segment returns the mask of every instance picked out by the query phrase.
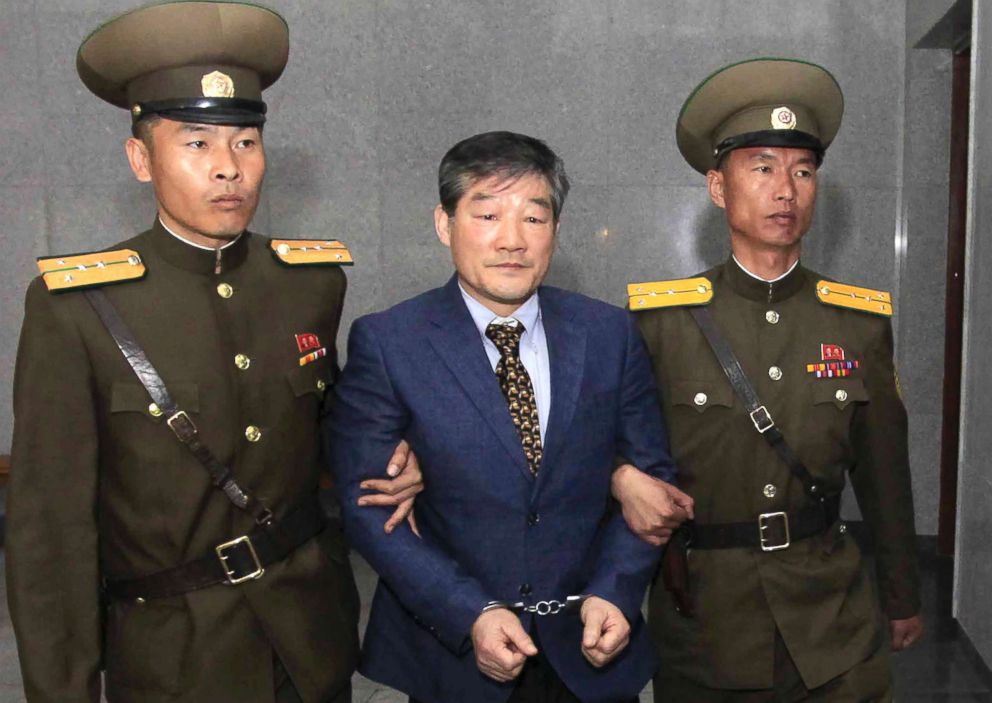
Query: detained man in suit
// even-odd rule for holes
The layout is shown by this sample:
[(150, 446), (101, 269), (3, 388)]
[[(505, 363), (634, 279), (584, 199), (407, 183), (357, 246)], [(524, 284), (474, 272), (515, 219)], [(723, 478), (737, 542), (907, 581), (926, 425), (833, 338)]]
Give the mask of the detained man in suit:
[[(540, 140), (504, 131), (472, 136), (453, 147), (441, 161), (435, 224), (439, 241), (450, 249), (456, 271), (447, 284), (355, 322), (350, 333), (348, 359), (326, 427), (349, 540), (381, 575), (366, 634), (361, 670), (367, 677), (407, 692), (414, 703), (576, 702), (625, 703), (635, 699), (656, 667), (639, 610), (660, 551), (637, 538), (608, 504), (615, 455), (633, 459), (659, 480), (671, 481), (675, 475), (644, 345), (629, 315), (614, 306), (541, 284), (550, 265), (568, 183), (561, 160)], [(406, 439), (420, 460), (426, 486), (415, 506), (421, 539), (404, 524), (387, 537), (377, 510), (357, 507), (370, 466), (383, 465), (400, 439)], [(675, 523), (686, 514), (673, 504), (669, 513)]]

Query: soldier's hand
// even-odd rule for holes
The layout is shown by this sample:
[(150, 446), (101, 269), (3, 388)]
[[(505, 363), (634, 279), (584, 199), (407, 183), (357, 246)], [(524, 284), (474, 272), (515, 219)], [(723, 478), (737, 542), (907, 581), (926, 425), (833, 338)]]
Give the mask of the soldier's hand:
[(921, 616), (917, 615), (912, 617), (904, 619), (896, 619), (890, 620), (890, 631), (893, 651), (900, 651), (909, 647), (915, 643), (922, 637), (924, 630), (924, 626)]
[(415, 496), (423, 490), (423, 477), (418, 460), (406, 441), (402, 440), (398, 445), (388, 463), (386, 472), (390, 479), (371, 479), (361, 482), (361, 488), (375, 493), (361, 496), (358, 500), (359, 506), (398, 506), (384, 525), (384, 530), (388, 534), (406, 519), (414, 533), (420, 536), (416, 523), (413, 511)]
[(528, 657), (536, 655), (538, 651), (533, 641), (524, 629), (517, 615), (503, 607), (482, 613), (473, 625), (471, 634), (477, 665), (480, 671), (487, 676), (499, 682), (511, 681), (519, 675)]
[(613, 497), (621, 504), (623, 516), (631, 530), (649, 544), (659, 546), (667, 543), (673, 531), (685, 520), (694, 518), (694, 503), (691, 497), (673, 485), (642, 472), (630, 464), (622, 464), (612, 474), (611, 490)]
[(631, 628), (627, 620), (620, 609), (604, 599), (594, 596), (589, 598), (582, 604), (581, 617), (584, 627), (582, 642), (582, 652), (586, 659), (595, 667), (602, 667), (611, 661), (625, 648), (629, 641)]

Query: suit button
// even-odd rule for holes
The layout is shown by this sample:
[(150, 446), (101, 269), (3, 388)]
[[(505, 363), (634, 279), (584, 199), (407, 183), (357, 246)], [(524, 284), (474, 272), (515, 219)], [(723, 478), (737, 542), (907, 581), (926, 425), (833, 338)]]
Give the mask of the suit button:
[(698, 406), (702, 406), (706, 404), (708, 400), (708, 395), (702, 392), (700, 392), (694, 395), (693, 402)]
[(524, 597), (530, 596), (532, 593), (532, 588), (529, 583), (525, 583), (520, 586), (519, 590), (519, 594)]
[(534, 526), (538, 524), (540, 520), (540, 515), (536, 512), (531, 512), (527, 518), (527, 524), (530, 526)]
[(148, 407), (148, 411), (150, 415), (154, 417), (158, 417), (162, 416), (163, 412), (157, 404), (153, 402)]
[(249, 368), (251, 361), (249, 356), (240, 353), (235, 356), (234, 362), (237, 368), (241, 370), (246, 370)]
[(249, 425), (245, 430), (245, 436), (249, 442), (258, 442), (261, 438), (262, 433), (258, 427), (253, 425)]
[(326, 390), (326, 383), (323, 379), (318, 379), (316, 383), (317, 390), (322, 392)]
[(781, 379), (783, 374), (781, 368), (776, 366), (771, 366), (768, 371), (769, 378), (774, 381), (777, 381)]
[(217, 286), (216, 290), (219, 296), (226, 299), (232, 297), (234, 290), (232, 286), (226, 283), (222, 283)]
[(763, 491), (764, 496), (770, 499), (775, 497), (777, 493), (777, 487), (772, 484), (768, 484), (764, 486)]
[(840, 402), (844, 402), (848, 399), (848, 394), (845, 389), (840, 389), (836, 391), (835, 396), (836, 400)]
[(768, 310), (765, 315), (765, 318), (768, 323), (773, 325), (778, 323), (780, 319), (779, 313), (773, 310)]

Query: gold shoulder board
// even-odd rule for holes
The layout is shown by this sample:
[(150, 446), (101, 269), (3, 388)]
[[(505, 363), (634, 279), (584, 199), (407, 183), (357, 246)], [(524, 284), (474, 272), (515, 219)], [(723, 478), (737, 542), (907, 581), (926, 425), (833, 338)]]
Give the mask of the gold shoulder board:
[(329, 265), (348, 266), (353, 265), (353, 259), (347, 247), (338, 240), (324, 240), (280, 239), (271, 241), (270, 246), (275, 257), (284, 264), (292, 266), (325, 266)]
[(704, 277), (641, 283), (632, 283), (627, 285), (627, 291), (629, 298), (628, 308), (632, 311), (646, 310), (666, 307), (689, 306), (699, 306), (708, 304), (713, 298), (713, 286), (709, 279)]
[(38, 268), (49, 291), (56, 292), (103, 286), (143, 278), (147, 270), (138, 252), (128, 249), (116, 250), (58, 257), (46, 257), (37, 259)]
[(824, 280), (819, 280), (816, 285), (816, 294), (819, 301), (825, 304), (857, 310), (887, 317), (892, 317), (893, 309), (890, 293), (886, 292)]

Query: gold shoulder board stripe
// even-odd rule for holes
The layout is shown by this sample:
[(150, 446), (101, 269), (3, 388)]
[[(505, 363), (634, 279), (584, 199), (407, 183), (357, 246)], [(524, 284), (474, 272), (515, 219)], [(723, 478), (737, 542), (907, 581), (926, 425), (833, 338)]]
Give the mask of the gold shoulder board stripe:
[(111, 251), (99, 252), (68, 256), (39, 258), (36, 264), (49, 291), (54, 292), (103, 286), (142, 278), (147, 273), (139, 253), (129, 249)]
[(824, 280), (819, 280), (816, 285), (816, 294), (818, 299), (825, 304), (857, 310), (887, 317), (891, 317), (893, 313), (891, 296), (888, 292), (875, 290)]
[(709, 279), (702, 277), (682, 279), (644, 283), (632, 283), (627, 285), (627, 291), (629, 298), (629, 310), (635, 311), (666, 307), (707, 305), (713, 298), (713, 286)]
[(311, 240), (281, 239), (271, 241), (270, 246), (275, 257), (284, 264), (292, 266), (298, 266), (317, 265), (322, 266), (331, 265), (346, 266), (353, 265), (353, 259), (347, 247), (338, 240)]

